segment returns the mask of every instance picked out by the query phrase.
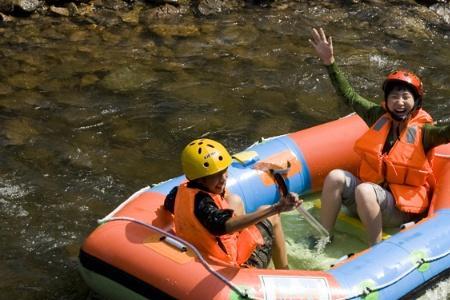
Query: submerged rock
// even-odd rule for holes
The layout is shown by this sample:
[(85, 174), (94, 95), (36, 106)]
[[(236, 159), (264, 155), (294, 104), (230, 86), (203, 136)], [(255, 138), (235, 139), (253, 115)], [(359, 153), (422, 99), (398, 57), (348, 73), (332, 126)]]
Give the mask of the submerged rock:
[(418, 38), (427, 39), (431, 37), (432, 33), (427, 24), (427, 19), (432, 19), (434, 16), (428, 15), (429, 11), (425, 8), (418, 6), (416, 6), (410, 9), (405, 9), (401, 7), (394, 7), (387, 11), (379, 21), (380, 25), (383, 26), (385, 32), (392, 36), (401, 40), (408, 40), (412, 41)]
[(62, 7), (50, 6), (49, 11), (50, 11), (58, 15), (63, 16), (69, 17), (70, 13), (69, 9)]
[(143, 8), (142, 6), (135, 6), (131, 11), (124, 13), (120, 14), (120, 16), (123, 22), (133, 24), (138, 24), (139, 22), (140, 14)]
[(20, 13), (30, 13), (35, 11), (40, 7), (42, 6), (43, 2), (38, 0), (1, 0), (0, 3), (0, 11), (8, 14), (11, 13), (15, 12)]
[(182, 25), (172, 24), (174, 25), (168, 24), (158, 24), (156, 25), (152, 25), (149, 29), (156, 34), (164, 38), (181, 37), (191, 37), (200, 35), (200, 33), (198, 27), (194, 25)]
[(23, 73), (18, 73), (8, 78), (8, 83), (12, 86), (19, 88), (27, 89), (31, 89), (35, 88), (39, 85), (41, 81), (39, 76), (37, 74)]
[(80, 81), (80, 86), (83, 87), (89, 86), (95, 84), (99, 79), (96, 75), (92, 74), (87, 74), (82, 77)]
[(164, 18), (181, 15), (187, 12), (187, 9), (184, 7), (177, 7), (169, 4), (158, 7), (149, 9), (143, 14), (144, 21), (151, 21), (155, 19)]
[(22, 145), (27, 143), (33, 138), (39, 134), (38, 130), (36, 130), (32, 120), (24, 118), (19, 119), (13, 119), (5, 121), (3, 125), (2, 135), (6, 137), (7, 142), (6, 143), (10, 145)]
[(47, 99), (40, 93), (36, 91), (32, 90), (12, 90), (12, 92), (6, 96), (1, 99), (2, 106), (12, 110), (17, 111), (25, 110), (30, 108), (34, 108), (35, 110), (42, 109), (47, 109), (52, 106), (51, 102)]
[(13, 90), (10, 86), (0, 82), (0, 95), (5, 95), (9, 94), (13, 92)]
[(103, 78), (101, 82), (102, 87), (109, 90), (119, 92), (123, 92), (135, 90), (141, 88), (146, 85), (154, 81), (155, 77), (149, 67), (138, 65), (133, 65), (129, 66), (124, 66), (113, 71)]
[(221, 13), (228, 10), (234, 9), (240, 7), (242, 7), (245, 2), (243, 1), (220, 0), (200, 0), (196, 8), (197, 13), (206, 16)]

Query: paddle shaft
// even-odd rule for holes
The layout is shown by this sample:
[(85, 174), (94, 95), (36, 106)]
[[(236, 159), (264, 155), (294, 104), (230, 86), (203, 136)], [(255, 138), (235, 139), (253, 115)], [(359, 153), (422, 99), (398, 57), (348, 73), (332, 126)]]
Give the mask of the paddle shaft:
[[(318, 233), (322, 236), (327, 237), (329, 237), (329, 232), (306, 210), (300, 205), (297, 208), (298, 211), (311, 226), (316, 229)], [(272, 170), (271, 169), (271, 173), (277, 183), (282, 195), (285, 196), (288, 194), (288, 188), (284, 179), (282, 175)]]

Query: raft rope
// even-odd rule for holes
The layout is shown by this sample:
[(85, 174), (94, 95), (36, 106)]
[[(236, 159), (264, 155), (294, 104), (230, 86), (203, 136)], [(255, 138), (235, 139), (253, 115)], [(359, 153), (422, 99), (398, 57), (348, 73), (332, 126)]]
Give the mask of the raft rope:
[[(200, 262), (205, 268), (210, 273), (228, 286), (243, 298), (250, 299), (249, 295), (238, 287), (225, 277), (212, 268), (196, 248), (196, 247), (184, 240), (178, 237), (155, 226), (133, 218), (127, 217), (108, 217), (102, 219), (102, 223), (113, 221), (127, 221), (139, 224), (174, 240), (190, 248), (198, 258)], [(361, 292), (358, 292), (348, 297), (338, 298), (338, 300), (348, 300), (367, 296), (371, 293), (384, 289), (396, 283), (407, 276), (422, 265), (428, 263), (442, 259), (450, 254), (450, 249), (448, 251), (436, 256), (427, 259), (421, 258), (417, 261), (415, 265), (392, 280), (384, 284), (374, 287), (364, 287)]]
[(424, 264), (439, 260), (449, 255), (450, 254), (450, 250), (448, 250), (448, 251), (444, 253), (427, 259), (421, 258), (417, 261), (415, 265), (397, 277), (390, 281), (384, 284), (374, 287), (364, 287), (362, 291), (354, 295), (349, 297), (341, 298), (338, 300), (345, 299), (345, 300), (368, 296), (371, 293), (376, 292), (383, 289), (388, 287), (396, 283)]
[(148, 228), (161, 234), (166, 237), (168, 237), (184, 245), (191, 249), (198, 258), (205, 269), (224, 283), (237, 293), (240, 297), (248, 299), (249, 295), (244, 291), (243, 291), (229, 280), (221, 274), (214, 270), (203, 257), (200, 252), (196, 248), (196, 247), (184, 240), (176, 236), (157, 227), (139, 220), (129, 217), (106, 217), (101, 220), (104, 223), (112, 221), (126, 221), (133, 222)]

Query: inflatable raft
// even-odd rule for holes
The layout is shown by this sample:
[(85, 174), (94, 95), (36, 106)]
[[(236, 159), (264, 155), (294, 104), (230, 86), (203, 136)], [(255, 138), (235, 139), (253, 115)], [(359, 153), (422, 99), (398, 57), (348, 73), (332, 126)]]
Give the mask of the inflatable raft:
[[(137, 192), (101, 221), (101, 225), (92, 232), (81, 247), (79, 258), (81, 275), (91, 289), (107, 299), (158, 299), (163, 298), (186, 299), (236, 299), (240, 298), (263, 299), (397, 299), (410, 295), (433, 280), (448, 273), (450, 261), (450, 143), (436, 148), (429, 156), (437, 181), (428, 215), (425, 219), (402, 230), (376, 245), (341, 261), (328, 270), (323, 271), (238, 268), (205, 260), (193, 246), (179, 239), (172, 230), (172, 216), (162, 207), (166, 193), (186, 179), (181, 176)], [(270, 165), (290, 165), (289, 170), (284, 178), (289, 190), (304, 195), (320, 190), (325, 176), (331, 169), (340, 168), (355, 171), (358, 165), (358, 158), (353, 151), (353, 143), (367, 128), (360, 118), (355, 115), (290, 134), (261, 140), (237, 155), (229, 169), (228, 189), (242, 197), (247, 212), (254, 211), (259, 205), (276, 203), (280, 194), (276, 183), (269, 173), (254, 168), (255, 163), (266, 163)]]

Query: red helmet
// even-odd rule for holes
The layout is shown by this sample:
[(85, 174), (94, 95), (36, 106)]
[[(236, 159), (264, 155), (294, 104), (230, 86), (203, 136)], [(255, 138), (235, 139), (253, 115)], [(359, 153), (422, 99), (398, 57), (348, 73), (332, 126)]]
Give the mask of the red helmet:
[(422, 82), (418, 76), (411, 72), (406, 70), (398, 70), (389, 74), (383, 84), (383, 89), (386, 93), (386, 88), (388, 83), (392, 81), (400, 81), (406, 83), (413, 88), (413, 89), (417, 94), (419, 98), (419, 103), (421, 103), (424, 92)]

